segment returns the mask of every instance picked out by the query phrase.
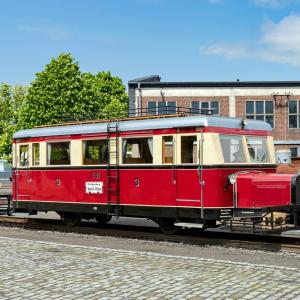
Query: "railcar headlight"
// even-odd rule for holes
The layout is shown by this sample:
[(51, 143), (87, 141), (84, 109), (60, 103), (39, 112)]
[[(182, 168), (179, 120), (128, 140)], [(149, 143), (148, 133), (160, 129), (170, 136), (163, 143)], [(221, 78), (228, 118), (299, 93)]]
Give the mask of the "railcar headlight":
[(236, 175), (234, 174), (232, 174), (228, 176), (228, 180), (230, 184), (233, 184), (231, 185), (235, 184), (236, 180)]

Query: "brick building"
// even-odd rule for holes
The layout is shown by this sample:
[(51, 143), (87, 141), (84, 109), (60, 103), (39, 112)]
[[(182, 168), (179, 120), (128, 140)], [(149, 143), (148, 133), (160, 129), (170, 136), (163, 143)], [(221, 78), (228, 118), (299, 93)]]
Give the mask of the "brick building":
[(129, 101), (129, 106), (131, 114), (137, 111), (144, 114), (156, 114), (175, 113), (175, 107), (187, 107), (193, 110), (204, 109), (211, 109), (216, 115), (253, 119), (265, 120), (273, 127), (274, 143), (277, 150), (286, 149), (290, 149), (293, 157), (300, 156), (300, 81), (258, 81), (244, 82), (240, 81), (232, 82), (161, 82), (159, 75), (155, 75), (132, 80), (128, 82)]

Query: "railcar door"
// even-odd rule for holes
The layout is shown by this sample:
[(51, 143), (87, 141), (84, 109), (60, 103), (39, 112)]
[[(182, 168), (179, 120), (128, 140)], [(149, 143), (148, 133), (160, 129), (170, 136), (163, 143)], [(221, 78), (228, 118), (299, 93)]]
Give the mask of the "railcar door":
[(195, 217), (195, 212), (194, 208), (198, 208), (197, 212), (202, 205), (201, 199), (203, 198), (202, 194), (201, 183), (203, 180), (203, 174), (202, 170), (203, 162), (203, 135), (201, 131), (196, 133), (188, 133), (178, 134), (177, 141), (177, 145), (178, 153), (177, 157), (178, 163), (176, 167), (176, 198), (178, 214), (179, 217), (183, 217), (190, 218)]
[(32, 176), (30, 168), (30, 145), (28, 144), (21, 144), (17, 147), (16, 151), (16, 155), (17, 159), (16, 168), (15, 178), (16, 182), (16, 187), (15, 191), (16, 195), (16, 200), (29, 200), (31, 199), (32, 189)]

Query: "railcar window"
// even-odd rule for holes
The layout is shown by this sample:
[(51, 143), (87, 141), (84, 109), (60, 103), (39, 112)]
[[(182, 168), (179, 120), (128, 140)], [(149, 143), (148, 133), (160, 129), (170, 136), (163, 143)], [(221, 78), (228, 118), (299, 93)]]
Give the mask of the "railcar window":
[(57, 142), (53, 143), (48, 143), (47, 146), (47, 155), (48, 153), (47, 161), (48, 165), (69, 165), (70, 163), (70, 142)]
[(147, 138), (133, 138), (123, 139), (122, 149), (123, 153), (123, 163), (126, 164), (149, 164), (153, 163), (153, 139), (154, 138), (151, 137)]
[(33, 161), (33, 165), (35, 166), (40, 165), (40, 144), (38, 143), (33, 143), (33, 147), (32, 151), (33, 157), (32, 155)]
[(29, 146), (28, 144), (26, 145), (20, 145), (19, 151), (20, 157), (20, 158), (19, 162), (20, 166), (28, 166), (29, 164)]
[(195, 136), (182, 136), (181, 139), (181, 163), (197, 163), (197, 137)]
[(163, 164), (168, 163), (173, 163), (173, 136), (164, 136), (162, 140), (162, 160)]
[(246, 137), (247, 144), (251, 162), (260, 163), (267, 163), (270, 161), (268, 151), (267, 142), (265, 137)]
[(88, 141), (83, 141), (83, 164), (86, 165), (108, 164), (108, 145), (106, 140), (90, 140)]
[(246, 161), (243, 145), (243, 137), (241, 136), (229, 135), (220, 135), (220, 140), (225, 164), (226, 163), (245, 163)]

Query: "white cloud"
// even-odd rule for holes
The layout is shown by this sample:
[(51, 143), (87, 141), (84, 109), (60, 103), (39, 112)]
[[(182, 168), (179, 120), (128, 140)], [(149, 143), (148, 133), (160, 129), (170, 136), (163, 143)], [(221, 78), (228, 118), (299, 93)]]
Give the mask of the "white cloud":
[(238, 59), (253, 58), (262, 60), (288, 64), (300, 67), (300, 36), (299, 32), (300, 26), (300, 16), (296, 15), (289, 15), (277, 23), (270, 21), (264, 23), (262, 27), (262, 34), (259, 40), (251, 44), (243, 45), (237, 43), (233, 44), (222, 44), (218, 43), (206, 46), (201, 48), (201, 52), (208, 55), (217, 55), (222, 56), (227, 59)]
[(262, 57), (267, 60), (282, 62), (300, 66), (300, 36), (299, 32), (300, 26), (300, 16), (296, 15), (291, 15), (282, 19), (280, 22), (276, 23), (270, 21), (264, 24), (263, 29), (263, 35), (261, 39), (261, 43), (263, 44), (264, 48), (262, 52)]
[(287, 3), (288, 2), (290, 1), (288, 0), (252, 0), (253, 3), (260, 6), (267, 6), (276, 7), (280, 7)]
[(70, 33), (68, 32), (60, 26), (56, 24), (51, 25), (47, 26), (38, 26), (26, 25), (22, 24), (17, 26), (17, 29), (22, 32), (39, 34), (55, 40), (65, 39), (70, 37)]
[(244, 58), (248, 56), (249, 55), (247, 47), (240, 45), (233, 45), (219, 44), (215, 44), (210, 46), (202, 47), (201, 49), (203, 53), (210, 55), (221, 55), (228, 59), (235, 59)]

